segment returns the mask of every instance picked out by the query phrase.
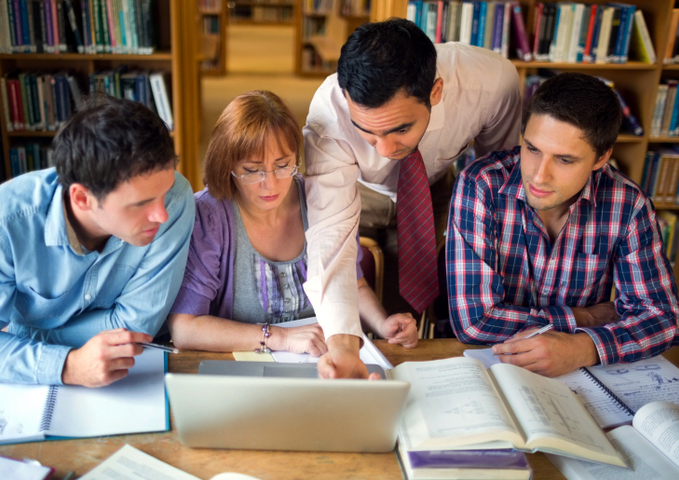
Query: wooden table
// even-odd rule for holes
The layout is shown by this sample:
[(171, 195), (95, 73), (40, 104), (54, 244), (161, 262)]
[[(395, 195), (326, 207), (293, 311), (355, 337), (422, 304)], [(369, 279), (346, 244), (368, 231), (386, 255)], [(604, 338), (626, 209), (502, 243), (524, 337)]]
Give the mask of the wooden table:
[[(16, 458), (31, 458), (56, 469), (53, 479), (62, 480), (72, 469), (79, 476), (86, 473), (127, 443), (169, 464), (205, 480), (219, 473), (229, 471), (244, 473), (264, 480), (313, 479), (399, 480), (403, 478), (395, 453), (371, 454), (257, 451), (233, 450), (191, 449), (180, 444), (175, 430), (162, 433), (127, 435), (85, 439), (38, 442), (0, 446), (0, 455)], [(474, 348), (451, 339), (422, 340), (415, 350), (406, 350), (399, 346), (393, 346), (382, 340), (376, 340), (375, 344), (394, 365), (410, 360), (430, 360), (462, 355), (463, 349)], [(169, 355), (169, 372), (196, 373), (200, 361), (207, 359), (233, 359), (233, 355), (190, 351), (184, 351), (177, 355)], [(560, 479), (564, 478), (542, 453), (527, 455), (534, 472), (533, 478), (541, 480)], [(675, 364), (679, 366), (679, 347), (675, 347), (664, 355)]]

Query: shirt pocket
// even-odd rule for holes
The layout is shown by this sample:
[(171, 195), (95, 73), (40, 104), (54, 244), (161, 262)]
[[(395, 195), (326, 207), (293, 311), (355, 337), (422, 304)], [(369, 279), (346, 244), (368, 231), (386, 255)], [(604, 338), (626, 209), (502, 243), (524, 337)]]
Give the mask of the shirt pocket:
[(15, 308), (18, 313), (22, 324), (39, 328), (44, 328), (48, 320), (57, 319), (63, 315), (65, 300), (69, 292), (67, 291), (62, 294), (55, 297), (48, 296), (34, 291), (30, 286), (25, 290), (17, 291), (14, 304)]
[(593, 292), (597, 292), (601, 282), (608, 270), (608, 264), (610, 260), (610, 256), (606, 254), (602, 255), (582, 253), (578, 253), (575, 258), (571, 273), (570, 289), (577, 292), (577, 296), (585, 305)]

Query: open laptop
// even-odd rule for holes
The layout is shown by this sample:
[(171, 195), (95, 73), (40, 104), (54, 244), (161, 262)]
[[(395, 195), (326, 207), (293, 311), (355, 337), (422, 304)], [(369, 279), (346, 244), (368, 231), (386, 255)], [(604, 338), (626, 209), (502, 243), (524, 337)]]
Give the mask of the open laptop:
[(166, 374), (165, 380), (175, 426), (182, 444), (193, 447), (242, 449), (352, 452), (386, 452), (394, 449), (398, 426), (410, 385), (406, 382), (387, 380), (374, 381), (345, 379), (331, 380), (317, 379), (316, 364), (285, 364), (254, 362), (215, 361), (202, 363), (198, 374)]

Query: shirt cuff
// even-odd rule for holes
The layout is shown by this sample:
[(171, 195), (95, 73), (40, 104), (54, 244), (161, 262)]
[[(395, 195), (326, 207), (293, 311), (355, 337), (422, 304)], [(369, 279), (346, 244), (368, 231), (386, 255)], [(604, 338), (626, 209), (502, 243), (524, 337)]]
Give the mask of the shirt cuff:
[(63, 385), (62, 376), (66, 358), (72, 347), (60, 345), (54, 345), (42, 343), (38, 346), (38, 355), (35, 374), (37, 383), (41, 384), (56, 385)]
[(599, 359), (600, 365), (606, 365), (616, 363), (620, 361), (620, 357), (618, 353), (616, 344), (615, 337), (611, 331), (604, 327), (584, 328), (577, 327), (573, 333), (578, 333), (583, 332), (588, 334), (596, 347)]
[(555, 306), (547, 307), (541, 309), (537, 315), (547, 320), (545, 324), (550, 323), (554, 325), (554, 330), (557, 331), (573, 333), (577, 326), (574, 316), (571, 309), (569, 307)]
[(316, 311), (317, 316), (324, 333), (326, 339), (334, 335), (341, 334), (346, 334), (360, 337), (362, 343), (363, 334), (360, 321), (358, 317), (354, 318), (347, 318), (346, 311), (346, 304), (341, 303), (339, 304), (325, 304), (322, 306), (323, 312)]

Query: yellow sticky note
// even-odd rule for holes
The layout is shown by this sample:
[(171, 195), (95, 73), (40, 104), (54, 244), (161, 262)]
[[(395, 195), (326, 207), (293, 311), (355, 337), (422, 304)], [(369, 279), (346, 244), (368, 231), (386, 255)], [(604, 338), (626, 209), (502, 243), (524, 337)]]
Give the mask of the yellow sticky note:
[(233, 352), (234, 357), (236, 361), (246, 361), (269, 362), (275, 362), (275, 361), (272, 355), (268, 353), (260, 353), (244, 351), (245, 352)]

